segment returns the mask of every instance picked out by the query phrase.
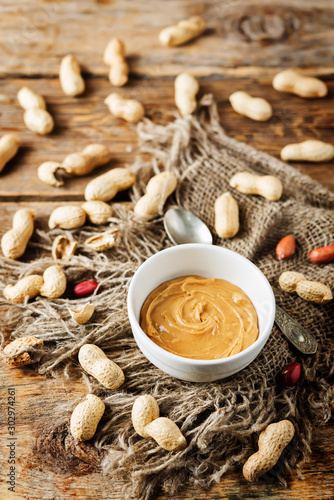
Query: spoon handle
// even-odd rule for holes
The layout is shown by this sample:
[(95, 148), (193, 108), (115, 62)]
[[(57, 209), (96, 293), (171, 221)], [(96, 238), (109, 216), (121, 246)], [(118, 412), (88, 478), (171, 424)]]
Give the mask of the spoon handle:
[(308, 332), (288, 314), (282, 309), (276, 305), (276, 310), (275, 321), (277, 325), (283, 333), (294, 346), (304, 354), (314, 354), (317, 349), (317, 342), (315, 338)]

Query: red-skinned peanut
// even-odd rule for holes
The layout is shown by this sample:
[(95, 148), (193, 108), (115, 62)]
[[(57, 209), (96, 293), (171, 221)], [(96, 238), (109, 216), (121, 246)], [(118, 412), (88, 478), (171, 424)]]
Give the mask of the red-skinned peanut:
[(276, 253), (277, 257), (281, 260), (285, 260), (291, 258), (295, 251), (296, 243), (295, 237), (292, 235), (288, 235), (283, 238), (279, 242), (276, 247)]
[(74, 294), (79, 298), (87, 297), (93, 294), (98, 285), (98, 283), (94, 280), (89, 280), (78, 284), (74, 287)]
[(311, 251), (309, 255), (309, 259), (313, 262), (318, 264), (322, 264), (327, 263), (334, 261), (334, 244), (326, 246), (317, 248)]
[(295, 386), (297, 384), (301, 374), (301, 370), (302, 366), (299, 362), (292, 362), (286, 366), (282, 371), (280, 375), (280, 381), (282, 386), (286, 388), (290, 388)]

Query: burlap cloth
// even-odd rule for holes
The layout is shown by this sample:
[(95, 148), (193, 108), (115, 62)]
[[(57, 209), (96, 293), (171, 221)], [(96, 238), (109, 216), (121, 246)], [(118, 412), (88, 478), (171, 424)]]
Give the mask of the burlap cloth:
[[(275, 174), (284, 184), (284, 193), (280, 202), (269, 202), (258, 196), (247, 196), (232, 190), (240, 208), (240, 232), (231, 240), (214, 239), (214, 243), (235, 250), (253, 261), (262, 271), (271, 283), (278, 303), (317, 338), (319, 345), (316, 355), (303, 356), (293, 348), (275, 326), (263, 351), (251, 365), (238, 374), (219, 382), (200, 384), (180, 381), (165, 374), (148, 362), (136, 346), (127, 317), (126, 300), (128, 285), (136, 269), (149, 256), (170, 245), (164, 232), (161, 218), (143, 223), (135, 219), (131, 207), (116, 203), (111, 224), (120, 228), (118, 246), (104, 253), (90, 252), (80, 244), (77, 254), (65, 268), (69, 291), (64, 298), (53, 300), (38, 298), (26, 305), (10, 305), (8, 315), (2, 320), (2, 333), (14, 338), (31, 334), (44, 339), (47, 350), (37, 366), (39, 373), (68, 377), (84, 376), (89, 390), (103, 398), (107, 408), (91, 445), (97, 448), (101, 467), (111, 480), (125, 479), (124, 498), (152, 498), (161, 488), (170, 495), (180, 490), (187, 482), (196, 487), (208, 487), (215, 482), (223, 481), (230, 470), (237, 469), (243, 482), (241, 467), (250, 454), (257, 450), (257, 436), (269, 423), (288, 418), (295, 424), (296, 436), (273, 471), (264, 480), (284, 482), (289, 473), (301, 475), (300, 468), (311, 452), (314, 430), (325, 423), (331, 416), (330, 401), (334, 398), (329, 378), (333, 373), (333, 303), (315, 305), (281, 291), (278, 285), (278, 278), (282, 271), (294, 270), (304, 273), (309, 279), (318, 280), (334, 287), (333, 264), (318, 266), (307, 259), (312, 248), (333, 243), (333, 217), (334, 195), (314, 181), (278, 160), (226, 136), (219, 123), (216, 107), (210, 95), (203, 97), (198, 115), (176, 120), (166, 126), (160, 126), (146, 120), (138, 128), (142, 151), (152, 153), (153, 160), (148, 164), (136, 163), (132, 168), (138, 173), (138, 181), (132, 195), (134, 201), (142, 194), (148, 179), (153, 173), (163, 169), (172, 170), (179, 176), (179, 186), (168, 205), (176, 203), (200, 216), (214, 233), (214, 202), (217, 196), (229, 189), (229, 179), (237, 172), (244, 170), (261, 174)], [(173, 453), (164, 451), (151, 440), (143, 439), (135, 433), (131, 423), (131, 409), (136, 396), (147, 393), (154, 394), (159, 404), (162, 416), (168, 416), (179, 425), (188, 442), (186, 450)], [(36, 256), (30, 264), (1, 258), (1, 285), (16, 282), (18, 278), (44, 269), (54, 263), (49, 255), (54, 235), (65, 233), (81, 242), (90, 235), (105, 228), (89, 226), (73, 231), (52, 230), (48, 232), (39, 228), (37, 220), (37, 229), (30, 244)], [(124, 385), (116, 391), (107, 391), (91, 377), (83, 375), (77, 361), (77, 352), (84, 343), (95, 343), (107, 352), (123, 369), (126, 377)], [(93, 301), (97, 312), (87, 325), (76, 325), (70, 319), (68, 306), (73, 298), (70, 291), (77, 282), (93, 278), (103, 284), (103, 291), (91, 298), (76, 300), (76, 304)], [(283, 389), (277, 383), (276, 378), (281, 369), (293, 359), (303, 364), (303, 377), (294, 389)], [(278, 261), (275, 255), (275, 245), (286, 234), (294, 234), (298, 242), (295, 256), (289, 261)], [(72, 410), (79, 400), (74, 400), (67, 405), (55, 405), (54, 420), (68, 422)], [(8, 303), (1, 297), (1, 307), (8, 307)]]

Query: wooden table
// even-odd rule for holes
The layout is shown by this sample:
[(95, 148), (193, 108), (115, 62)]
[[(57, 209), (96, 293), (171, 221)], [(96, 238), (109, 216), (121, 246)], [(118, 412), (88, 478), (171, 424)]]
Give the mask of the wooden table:
[[(251, 4), (246, 0), (209, 1), (187, 0), (156, 1), (152, 0), (81, 0), (21, 0), (18, 5), (11, 0), (2, 0), (0, 8), (0, 75), (0, 100), (1, 134), (11, 131), (19, 132), (22, 143), (19, 154), (5, 168), (0, 177), (1, 236), (10, 227), (13, 214), (21, 206), (33, 206), (37, 211), (37, 215), (43, 222), (58, 203), (83, 200), (83, 188), (94, 175), (67, 181), (65, 188), (57, 189), (41, 184), (36, 175), (37, 166), (47, 160), (62, 160), (66, 154), (80, 150), (90, 142), (100, 142), (110, 146), (114, 153), (113, 166), (133, 163), (138, 149), (135, 127), (110, 116), (103, 102), (104, 97), (112, 91), (102, 59), (103, 48), (113, 35), (125, 40), (131, 71), (130, 83), (119, 91), (143, 102), (149, 118), (165, 124), (174, 117), (173, 86), (174, 76), (186, 69), (200, 78), (201, 94), (212, 92), (217, 100), (222, 124), (229, 134), (277, 157), (283, 145), (311, 138), (333, 142), (334, 105), (334, 3), (330, 0), (308, 0), (262, 0)], [(30, 367), (13, 370), (2, 366), (2, 397), (7, 397), (7, 387), (16, 387), (17, 409), (17, 454), (19, 471), (15, 495), (7, 490), (6, 466), (1, 469), (0, 500), (21, 499), (115, 499), (121, 497), (121, 484), (109, 484), (92, 463), (85, 463), (85, 457), (66, 456), (67, 465), (55, 467), (50, 457), (41, 455), (31, 458), (36, 444), (36, 429), (52, 418), (53, 405), (83, 391), (79, 383), (50, 379), (40, 376)], [(330, 424), (319, 430), (312, 446), (312, 457), (303, 468), (304, 482), (296, 477), (287, 477), (288, 488), (266, 483), (249, 484), (243, 478), (240, 471), (230, 474), (208, 492), (188, 487), (175, 498), (184, 499), (192, 498), (243, 499), (254, 498), (277, 499), (317, 499), (334, 498), (334, 426)], [(308, 101), (289, 95), (276, 93), (271, 85), (272, 77), (279, 69), (299, 66), (307, 73), (318, 75), (329, 85), (329, 94), (325, 99)], [(16, 98), (17, 90), (24, 85), (30, 86), (45, 96), (49, 110), (55, 118), (56, 126), (52, 135), (40, 137), (25, 128)], [(202, 14), (207, 21), (208, 29), (201, 38), (180, 48), (165, 48), (158, 44), (158, 33), (162, 27), (195, 14)], [(274, 117), (266, 124), (251, 121), (234, 113), (228, 101), (229, 94), (238, 89), (267, 98), (273, 105)], [(87, 87), (84, 96), (76, 99), (63, 96), (58, 79), (59, 61), (67, 53), (74, 53), (82, 65)], [(333, 162), (326, 164), (294, 164), (297, 168), (334, 191)], [(0, 462), (7, 463), (6, 433), (7, 421), (1, 411)], [(100, 169), (102, 174), (110, 165)]]

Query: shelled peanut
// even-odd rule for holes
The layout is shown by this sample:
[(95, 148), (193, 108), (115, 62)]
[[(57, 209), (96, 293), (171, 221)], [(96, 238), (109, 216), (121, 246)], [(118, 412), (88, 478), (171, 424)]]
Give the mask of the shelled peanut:
[(313, 262), (318, 264), (322, 264), (329, 263), (333, 261), (334, 261), (334, 244), (330, 245), (329, 245), (322, 247), (317, 248), (312, 250), (309, 255), (309, 259)]
[(177, 179), (174, 173), (170, 172), (163, 172), (151, 178), (146, 187), (146, 194), (138, 200), (134, 208), (134, 213), (140, 217), (147, 217), (154, 216), (161, 212), (168, 197), (176, 188), (177, 184)]
[(7, 258), (16, 259), (20, 258), (24, 253), (34, 230), (34, 211), (29, 209), (23, 208), (16, 212), (13, 218), (12, 228), (3, 235), (1, 242), (2, 252)]
[(172, 25), (163, 29), (159, 34), (159, 39), (162, 45), (168, 46), (172, 47), (181, 45), (199, 36), (204, 32), (206, 28), (206, 24), (203, 18), (199, 16), (193, 16), (191, 18), (179, 21), (176, 25)]
[(281, 181), (277, 177), (270, 175), (264, 175), (264, 176), (252, 174), (247, 172), (239, 172), (232, 177), (230, 181), (230, 186), (234, 188), (240, 192), (246, 194), (254, 194), (259, 195), (263, 197), (269, 201), (277, 201), (282, 197), (283, 187)]
[(20, 105), (25, 111), (24, 116), (24, 122), (27, 128), (32, 131), (42, 135), (50, 133), (54, 127), (54, 122), (52, 117), (46, 109), (45, 99), (39, 94), (27, 87), (22, 87), (17, 94), (17, 98)]
[(85, 90), (85, 83), (81, 75), (80, 66), (78, 61), (73, 55), (69, 54), (64, 57), (61, 62), (60, 67), (59, 73), (60, 83), (63, 91), (66, 95), (71, 96), (77, 96), (82, 94)]
[(328, 90), (326, 84), (319, 79), (314, 77), (306, 76), (301, 75), (297, 70), (287, 69), (276, 74), (273, 80), (273, 86), (276, 91), (292, 93), (305, 98), (315, 98), (327, 96)]
[(98, 167), (103, 165), (109, 162), (112, 156), (110, 149), (103, 145), (94, 143), (85, 147), (83, 151), (69, 154), (61, 163), (54, 161), (47, 161), (43, 163), (38, 167), (37, 174), (40, 180), (45, 183), (52, 186), (57, 187), (63, 186), (64, 184), (63, 176), (83, 176), (88, 174)]
[(0, 142), (0, 173), (5, 166), (16, 154), (19, 148), (20, 141), (18, 137), (14, 134), (6, 134), (1, 137)]
[(177, 76), (174, 83), (175, 93), (175, 103), (178, 108), (182, 117), (192, 113), (196, 110), (197, 106), (196, 95), (199, 90), (199, 83), (191, 74), (184, 72)]
[(291, 388), (295, 386), (298, 382), (300, 378), (302, 369), (302, 365), (298, 362), (292, 362), (285, 366), (281, 372), (279, 377), (279, 381), (282, 386), (286, 388)]
[(161, 447), (168, 451), (176, 451), (184, 449), (187, 445), (186, 440), (177, 426), (172, 420), (164, 417), (159, 417), (159, 407), (155, 399), (149, 395), (144, 395), (137, 398), (134, 403), (132, 410), (132, 421), (135, 431), (141, 436), (147, 439), (153, 438)]
[(276, 247), (276, 254), (279, 260), (286, 260), (292, 257), (295, 251), (296, 245), (296, 241), (294, 236), (292, 235), (287, 235), (280, 240)]
[(266, 121), (270, 119), (273, 115), (273, 111), (271, 106), (268, 101), (262, 98), (256, 97), (251, 96), (245, 92), (241, 91), (237, 91), (230, 95), (229, 100), (233, 109), (239, 114), (247, 117), (253, 120), (258, 121)]
[(62, 296), (66, 289), (67, 283), (66, 276), (61, 266), (50, 266), (44, 271), (43, 276), (37, 275), (32, 275), (22, 278), (14, 285), (7, 285), (3, 290), (3, 294), (8, 301), (15, 303), (24, 303), (27, 297), (29, 300), (39, 295), (49, 298), (57, 298)]
[(307, 301), (314, 302), (319, 304), (328, 302), (333, 299), (333, 296), (330, 288), (326, 285), (322, 283), (314, 281), (307, 280), (303, 274), (297, 272), (291, 271), (286, 271), (288, 272), (283, 272), (279, 278), (279, 284), (282, 289), (283, 290), (289, 293), (296, 293), (302, 298)]
[(109, 80), (111, 84), (117, 87), (120, 87), (126, 84), (128, 80), (129, 68), (125, 58), (125, 45), (120, 39), (114, 38), (109, 41), (109, 42), (104, 51), (103, 59), (106, 64), (110, 66), (109, 75)]

